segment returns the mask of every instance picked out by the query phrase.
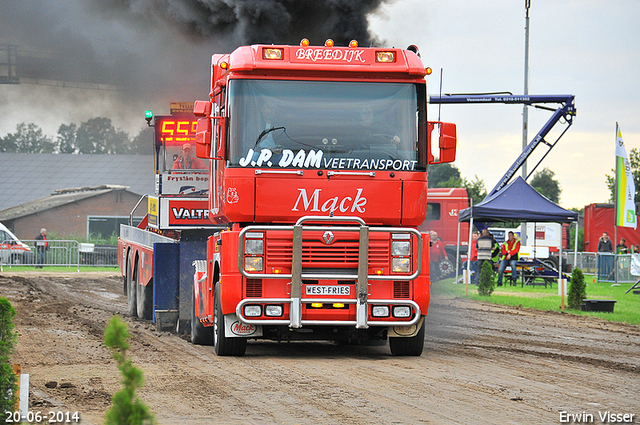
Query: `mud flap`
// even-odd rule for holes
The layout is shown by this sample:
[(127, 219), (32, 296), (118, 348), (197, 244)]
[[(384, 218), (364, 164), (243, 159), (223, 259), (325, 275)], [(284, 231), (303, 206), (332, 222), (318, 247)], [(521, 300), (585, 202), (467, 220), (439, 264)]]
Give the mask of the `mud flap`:
[(411, 337), (416, 336), (420, 329), (424, 324), (424, 316), (416, 324), (409, 326), (392, 326), (388, 327), (387, 334), (388, 337)]
[(244, 337), (248, 338), (259, 337), (263, 335), (262, 326), (260, 325), (245, 324), (240, 321), (235, 313), (224, 315), (225, 335), (227, 337)]

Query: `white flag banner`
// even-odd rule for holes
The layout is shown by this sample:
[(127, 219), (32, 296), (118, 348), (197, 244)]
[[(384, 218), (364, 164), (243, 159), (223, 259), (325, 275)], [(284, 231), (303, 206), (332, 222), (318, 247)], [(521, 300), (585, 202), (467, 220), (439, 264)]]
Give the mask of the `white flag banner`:
[(616, 209), (617, 213), (616, 222), (616, 226), (627, 227), (637, 228), (637, 220), (635, 210), (635, 187), (633, 175), (619, 126), (616, 123), (616, 180), (617, 190)]

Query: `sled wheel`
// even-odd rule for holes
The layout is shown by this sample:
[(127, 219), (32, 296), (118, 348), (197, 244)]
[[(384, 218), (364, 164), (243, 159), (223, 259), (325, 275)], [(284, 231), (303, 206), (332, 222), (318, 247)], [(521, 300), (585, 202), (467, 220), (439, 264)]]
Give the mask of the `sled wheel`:
[(133, 265), (132, 253), (130, 252), (127, 257), (126, 279), (127, 291), (128, 311), (129, 315), (133, 317), (137, 317), (137, 287), (137, 265)]

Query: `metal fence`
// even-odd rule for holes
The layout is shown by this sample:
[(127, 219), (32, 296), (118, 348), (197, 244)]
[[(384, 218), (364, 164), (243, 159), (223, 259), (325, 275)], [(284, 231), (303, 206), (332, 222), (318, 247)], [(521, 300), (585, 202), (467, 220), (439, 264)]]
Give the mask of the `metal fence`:
[(39, 268), (51, 266), (75, 267), (78, 271), (80, 266), (117, 266), (117, 246), (109, 246), (97, 245), (90, 243), (80, 243), (74, 240), (47, 240), (45, 247), (42, 240), (22, 240), (24, 246), (9, 239), (0, 245), (0, 271), (7, 267), (18, 266), (33, 266)]
[[(0, 271), (7, 267), (18, 266), (31, 266), (38, 267), (57, 266), (74, 267), (79, 270), (79, 266), (117, 266), (117, 246), (96, 245), (91, 243), (80, 243), (74, 240), (47, 240), (47, 247), (44, 251), (44, 259), (37, 245), (43, 241), (31, 240), (23, 240), (25, 247), (12, 240), (5, 240), (0, 247)], [(636, 282), (638, 277), (631, 274), (630, 270), (631, 260), (631, 254), (610, 254), (583, 252), (565, 252), (563, 254), (563, 265), (570, 265), (564, 270), (567, 271), (577, 267), (587, 274), (597, 275), (598, 281), (603, 282), (615, 282), (617, 276), (617, 282), (623, 283)]]
[(596, 253), (582, 252), (577, 252), (577, 260), (574, 265), (574, 252), (563, 252), (563, 263), (571, 265), (571, 268), (580, 268), (584, 273), (596, 275), (599, 282), (613, 282), (628, 283), (638, 281), (638, 276), (631, 275), (631, 263), (632, 259), (631, 254)]

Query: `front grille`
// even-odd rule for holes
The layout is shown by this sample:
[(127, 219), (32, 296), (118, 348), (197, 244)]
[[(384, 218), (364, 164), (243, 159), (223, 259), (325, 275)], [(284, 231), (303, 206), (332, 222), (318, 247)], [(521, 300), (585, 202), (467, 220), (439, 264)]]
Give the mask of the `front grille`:
[[(335, 241), (329, 245), (323, 242), (321, 232), (309, 232), (309, 236), (305, 235), (302, 245), (302, 267), (306, 269), (311, 268), (346, 268), (357, 269), (358, 261), (358, 234), (354, 232), (337, 236)], [(290, 267), (292, 260), (292, 240), (290, 235), (287, 239), (268, 236), (266, 242), (266, 262), (269, 267)], [(370, 233), (368, 267), (388, 268), (390, 253), (388, 235), (374, 239)]]
[(246, 296), (249, 298), (262, 297), (262, 280), (260, 279), (247, 279), (246, 290)]
[(394, 281), (394, 287), (393, 285), (394, 293), (394, 298), (401, 298), (406, 299), (410, 298), (410, 286), (408, 281)]

